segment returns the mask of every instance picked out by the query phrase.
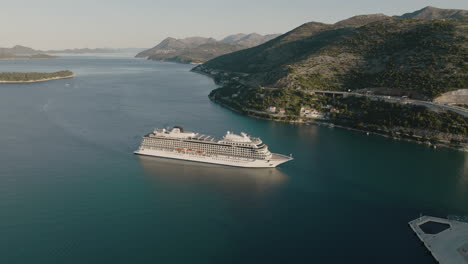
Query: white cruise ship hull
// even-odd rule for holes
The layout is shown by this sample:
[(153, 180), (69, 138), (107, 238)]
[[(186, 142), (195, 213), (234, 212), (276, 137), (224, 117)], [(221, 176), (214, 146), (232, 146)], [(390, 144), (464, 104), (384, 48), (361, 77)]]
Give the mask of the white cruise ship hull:
[(135, 150), (134, 154), (167, 158), (197, 162), (199, 162), (237, 167), (260, 168), (270, 168), (275, 167), (285, 162), (292, 160), (292, 158), (287, 156), (272, 153), (272, 158), (268, 160), (252, 159), (242, 158), (238, 158), (230, 156), (216, 155), (204, 155), (192, 153), (186, 153), (175, 151), (168, 151), (152, 149), (140, 149), (136, 151)]

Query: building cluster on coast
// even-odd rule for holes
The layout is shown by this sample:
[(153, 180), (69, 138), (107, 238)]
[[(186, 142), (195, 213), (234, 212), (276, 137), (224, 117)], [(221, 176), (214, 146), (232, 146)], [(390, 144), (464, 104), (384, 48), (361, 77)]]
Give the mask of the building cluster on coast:
[[(300, 108), (299, 115), (303, 121), (310, 119), (328, 119), (330, 114), (335, 113), (339, 113), (339, 110), (334, 107), (330, 105), (327, 105), (321, 109), (316, 108), (308, 106), (303, 106)], [(285, 108), (274, 106), (270, 106), (265, 110), (264, 114), (271, 114), (272, 116), (279, 117), (283, 117), (287, 115)]]

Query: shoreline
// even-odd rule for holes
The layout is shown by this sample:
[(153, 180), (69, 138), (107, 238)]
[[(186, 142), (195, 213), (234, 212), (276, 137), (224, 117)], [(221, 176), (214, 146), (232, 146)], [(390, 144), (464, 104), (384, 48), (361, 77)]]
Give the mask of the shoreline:
[[(167, 59), (152, 59), (146, 58), (147, 59), (146, 60), (158, 62), (165, 62), (181, 64), (189, 65), (193, 65), (197, 66), (203, 64), (203, 62), (193, 62), (183, 61)], [(142, 59), (146, 59), (144, 58), (142, 58)]]
[[(332, 121), (322, 120), (317, 121), (313, 120), (287, 120), (268, 117), (260, 116), (251, 112), (254, 110), (244, 109), (236, 109), (212, 97), (208, 96), (210, 100), (216, 103), (237, 113), (253, 118), (263, 120), (268, 120), (278, 122), (283, 122), (293, 124), (305, 124), (307, 125), (312, 124), (317, 125), (324, 124), (333, 124), (334, 127), (336, 127), (353, 131), (368, 134), (372, 134), (392, 139), (415, 143), (422, 144), (435, 149), (439, 147), (468, 153), (468, 147), (463, 145), (459, 146), (454, 146), (449, 143), (441, 142), (435, 142), (431, 143), (429, 140), (421, 141), (422, 137), (414, 138), (410, 138), (397, 136), (393, 136), (391, 131), (388, 131), (381, 133), (370, 130), (358, 129), (353, 127), (347, 126), (340, 124), (336, 124)], [(214, 81), (214, 76), (208, 72), (199, 69), (196, 67), (190, 71), (209, 77)]]
[(317, 121), (312, 121), (309, 123), (303, 123), (306, 124), (311, 124), (319, 126), (324, 125), (326, 126), (332, 123), (334, 127), (351, 131), (368, 134), (369, 135), (375, 135), (395, 140), (408, 142), (415, 143), (422, 145), (426, 145), (428, 147), (436, 149), (437, 147), (445, 148), (462, 152), (467, 152), (468, 154), (468, 149), (464, 148), (459, 148), (451, 146), (447, 144), (441, 143), (437, 143), (433, 144), (429, 142), (425, 142), (407, 138), (395, 137), (392, 136), (387, 134), (364, 130), (345, 126), (336, 124), (331, 122)]
[(73, 73), (72, 75), (59, 77), (55, 77), (42, 79), (33, 80), (23, 81), (4, 81), (0, 80), (0, 84), (5, 83), (5, 84), (22, 83), (32, 83), (43, 82), (55, 80), (64, 79), (74, 78), (75, 76)]
[(439, 147), (468, 153), (468, 148), (450, 146), (450, 145), (442, 143), (437, 143), (433, 144), (429, 142), (425, 142), (407, 138), (396, 137), (386, 134), (368, 130), (364, 130), (346, 126), (333, 123), (322, 120), (318, 121), (314, 120), (303, 121), (293, 120), (292, 121), (275, 119), (262, 117), (246, 113), (234, 108), (227, 105), (214, 99), (209, 97), (210, 100), (219, 105), (232, 111), (245, 116), (261, 120), (266, 120), (271, 121), (302, 125), (330, 126), (330, 123), (334, 127), (347, 130), (361, 133), (371, 135), (375, 135), (395, 140), (408, 142), (415, 143), (429, 147), (435, 149)]

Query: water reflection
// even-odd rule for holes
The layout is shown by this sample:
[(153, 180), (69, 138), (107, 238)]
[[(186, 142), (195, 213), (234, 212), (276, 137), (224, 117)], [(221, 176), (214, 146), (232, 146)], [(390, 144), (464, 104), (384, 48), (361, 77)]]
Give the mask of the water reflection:
[(466, 152), (465, 155), (465, 160), (463, 168), (461, 168), (462, 172), (458, 180), (457, 189), (458, 189), (457, 194), (458, 198), (463, 201), (466, 200), (468, 200), (468, 155)]
[(239, 168), (209, 164), (191, 162), (145, 156), (138, 156), (141, 165), (144, 170), (146, 175), (150, 176), (152, 181), (156, 183), (163, 181), (167, 183), (180, 185), (185, 187), (188, 185), (198, 186), (203, 185), (213, 187), (218, 191), (231, 195), (242, 197), (261, 196), (267, 194), (287, 181), (287, 176), (278, 168), (253, 169), (245, 168)]

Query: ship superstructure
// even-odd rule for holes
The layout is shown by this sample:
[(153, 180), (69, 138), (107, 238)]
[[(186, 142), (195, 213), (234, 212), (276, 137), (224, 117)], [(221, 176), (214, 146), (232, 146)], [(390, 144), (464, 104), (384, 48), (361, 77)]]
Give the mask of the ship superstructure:
[(140, 146), (138, 150), (134, 152), (135, 154), (177, 159), (209, 163), (241, 167), (275, 167), (292, 159), (292, 157), (279, 154), (272, 153), (268, 150), (268, 146), (262, 142), (261, 138), (251, 137), (242, 132), (240, 135), (229, 132), (220, 140), (216, 140), (214, 137), (192, 132), (184, 131), (183, 127), (177, 126), (170, 130), (166, 129), (157, 129), (150, 133), (144, 136)]

